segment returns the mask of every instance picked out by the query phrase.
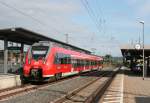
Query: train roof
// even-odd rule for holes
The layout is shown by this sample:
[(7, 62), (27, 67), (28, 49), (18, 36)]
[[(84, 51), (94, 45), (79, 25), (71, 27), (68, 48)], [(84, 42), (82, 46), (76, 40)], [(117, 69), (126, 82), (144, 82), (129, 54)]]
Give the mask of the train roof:
[(65, 49), (67, 48), (55, 47), (55, 50), (61, 53), (64, 53), (69, 54), (73, 57), (82, 59), (86, 59), (97, 60), (102, 60), (104, 59), (100, 56), (89, 54), (79, 52), (71, 50)]

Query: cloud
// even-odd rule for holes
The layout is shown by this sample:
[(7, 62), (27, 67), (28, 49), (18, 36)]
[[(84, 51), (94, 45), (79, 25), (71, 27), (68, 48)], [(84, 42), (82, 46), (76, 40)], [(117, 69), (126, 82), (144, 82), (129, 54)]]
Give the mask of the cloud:
[(149, 1), (145, 1), (143, 5), (140, 6), (139, 10), (139, 14), (143, 16), (150, 16), (150, 1), (148, 0)]
[[(84, 6), (80, 4), (79, 0), (5, 0), (6, 3), (20, 10), (31, 17), (25, 16), (19, 13), (12, 9), (8, 8), (3, 5), (0, 4), (0, 14), (1, 12), (0, 21), (1, 23), (0, 28), (5, 28), (14, 26), (19, 27), (23, 27), (53, 38), (60, 40), (65, 42), (65, 36), (64, 34), (68, 33), (69, 35), (69, 43), (86, 49), (91, 50), (92, 47), (97, 48), (97, 51), (102, 51), (103, 53), (108, 52), (108, 48), (110, 48), (110, 51), (114, 49), (113, 54), (120, 55), (118, 52), (120, 52), (120, 50), (113, 46), (117, 43), (115, 42), (109, 41), (105, 41), (110, 37), (103, 38), (104, 35), (99, 33), (95, 32), (95, 28), (89, 23), (89, 25), (85, 25), (88, 23), (80, 23), (80, 19), (78, 22), (73, 21), (75, 17), (80, 17), (84, 18), (88, 17), (88, 15), (83, 7)], [(105, 49), (105, 50), (102, 49), (104, 48), (100, 45), (103, 44)], [(89, 22), (91, 20), (85, 20), (85, 22)], [(38, 19), (33, 21), (32, 17), (36, 19)], [(117, 23), (113, 25), (119, 25), (119, 23)], [(37, 20), (39, 20), (41, 23), (37, 22)], [(83, 14), (83, 10), (84, 12), (86, 14)], [(123, 27), (123, 24), (120, 26)]]
[(131, 7), (134, 9), (136, 14), (140, 17), (144, 18), (150, 16), (150, 1), (148, 0), (127, 0), (127, 2), (130, 6)]
[[(72, 17), (75, 15), (81, 14), (80, 13), (81, 9), (82, 9), (78, 3), (79, 2), (74, 1), (64, 0), (50, 0), (46, 1), (38, 0), (15, 0), (11, 1), (9, 0), (5, 0), (7, 1), (2, 1), (13, 7), (23, 12), (30, 16), (25, 16), (19, 13), (13, 9), (6, 7), (5, 6), (0, 4), (0, 12), (2, 15), (0, 18), (1, 25), (0, 28), (15, 27), (13, 26), (20, 27), (24, 27), (26, 28), (42, 34), (59, 40), (64, 41), (65, 41), (65, 37), (64, 34), (69, 33), (72, 40), (69, 40), (73, 42), (70, 42), (78, 46), (82, 46), (83, 42), (82, 42), (84, 37), (91, 34), (91, 32), (89, 28), (80, 24), (80, 25), (72, 21)], [(37, 20), (41, 22), (42, 23), (37, 22)], [(34, 18), (35, 20), (32, 19)]]

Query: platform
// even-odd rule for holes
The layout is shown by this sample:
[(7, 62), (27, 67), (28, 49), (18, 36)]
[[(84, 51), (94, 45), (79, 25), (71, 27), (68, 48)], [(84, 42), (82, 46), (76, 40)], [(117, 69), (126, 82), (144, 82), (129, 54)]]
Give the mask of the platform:
[(17, 86), (20, 86), (21, 84), (20, 75), (8, 74), (0, 74), (0, 90), (3, 89), (9, 88)]
[(150, 103), (150, 77), (145, 78), (145, 80), (142, 79), (142, 74), (135, 74), (133, 73), (129, 70), (125, 70), (124, 81), (124, 103)]

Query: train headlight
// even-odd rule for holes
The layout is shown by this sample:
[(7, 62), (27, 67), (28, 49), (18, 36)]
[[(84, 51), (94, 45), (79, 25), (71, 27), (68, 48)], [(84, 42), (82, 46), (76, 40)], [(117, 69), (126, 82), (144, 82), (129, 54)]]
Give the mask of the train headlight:
[(43, 60), (43, 64), (47, 63), (45, 62), (47, 61)]

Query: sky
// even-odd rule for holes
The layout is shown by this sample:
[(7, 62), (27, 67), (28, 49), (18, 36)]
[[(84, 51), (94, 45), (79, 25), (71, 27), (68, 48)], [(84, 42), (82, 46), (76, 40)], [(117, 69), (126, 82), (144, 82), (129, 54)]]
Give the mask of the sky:
[[(61, 41), (66, 42), (66, 38), (65, 34), (69, 34), (69, 43), (76, 46), (92, 51), (99, 55), (103, 55), (110, 54), (114, 56), (121, 56), (120, 46), (124, 44), (129, 44), (138, 42), (140, 37), (142, 41), (142, 24), (139, 23), (140, 20), (144, 21), (145, 25), (145, 43), (150, 45), (149, 37), (150, 39), (150, 35), (148, 35), (150, 31), (149, 26), (150, 28), (150, 20), (149, 22), (150, 14), (150, 0), (0, 0), (0, 29), (15, 27), (22, 27), (47, 36)], [(87, 4), (89, 8), (87, 10)], [(3, 48), (2, 44), (0, 47)], [(95, 16), (90, 16), (93, 14)]]

